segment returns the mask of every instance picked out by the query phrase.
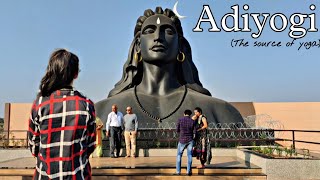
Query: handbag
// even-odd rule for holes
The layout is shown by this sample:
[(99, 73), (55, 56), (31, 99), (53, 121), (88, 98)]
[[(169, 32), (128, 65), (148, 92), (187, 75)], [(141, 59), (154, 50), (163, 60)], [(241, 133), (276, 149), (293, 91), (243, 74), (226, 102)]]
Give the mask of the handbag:
[(196, 157), (197, 155), (196, 147), (194, 146), (193, 145), (192, 152), (192, 157)]

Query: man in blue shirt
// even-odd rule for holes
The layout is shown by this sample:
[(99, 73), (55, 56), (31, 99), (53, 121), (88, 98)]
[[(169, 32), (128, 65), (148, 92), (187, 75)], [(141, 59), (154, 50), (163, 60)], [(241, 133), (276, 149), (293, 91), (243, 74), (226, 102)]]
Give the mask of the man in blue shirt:
[[(126, 158), (131, 156), (135, 158), (136, 156), (136, 141), (138, 125), (138, 122), (136, 114), (133, 113), (132, 108), (133, 107), (128, 106), (126, 109), (127, 114), (124, 117), (124, 123), (123, 121), (125, 131), (124, 133), (126, 148)], [(131, 147), (130, 149), (130, 145), (131, 143)]]
[(193, 111), (189, 110), (185, 110), (184, 113), (184, 117), (178, 119), (176, 126), (177, 127), (177, 131), (180, 135), (179, 140), (177, 152), (176, 167), (176, 171), (175, 175), (180, 175), (181, 173), (181, 158), (183, 154), (184, 149), (186, 148), (187, 150), (188, 163), (187, 164), (187, 175), (192, 175), (191, 167), (192, 163), (192, 150), (194, 142), (193, 143), (193, 138), (196, 131), (194, 122), (190, 117)]

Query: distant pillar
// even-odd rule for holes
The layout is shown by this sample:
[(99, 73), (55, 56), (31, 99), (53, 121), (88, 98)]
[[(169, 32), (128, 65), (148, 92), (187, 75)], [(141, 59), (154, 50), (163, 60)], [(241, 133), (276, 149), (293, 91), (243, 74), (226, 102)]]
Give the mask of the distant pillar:
[(5, 109), (4, 124), (4, 130), (6, 133), (5, 132), (6, 136), (6, 137), (9, 141), (10, 122), (10, 116), (11, 104), (9, 103), (5, 103)]

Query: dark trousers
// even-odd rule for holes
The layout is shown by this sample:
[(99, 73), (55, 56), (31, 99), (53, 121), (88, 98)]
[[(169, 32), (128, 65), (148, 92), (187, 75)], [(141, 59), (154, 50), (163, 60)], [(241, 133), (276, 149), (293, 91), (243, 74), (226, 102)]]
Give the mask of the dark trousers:
[(116, 148), (116, 156), (119, 156), (120, 151), (121, 147), (121, 134), (122, 132), (121, 127), (112, 127), (111, 125), (110, 130), (110, 139), (109, 137), (110, 143), (110, 156), (114, 156), (114, 151)]

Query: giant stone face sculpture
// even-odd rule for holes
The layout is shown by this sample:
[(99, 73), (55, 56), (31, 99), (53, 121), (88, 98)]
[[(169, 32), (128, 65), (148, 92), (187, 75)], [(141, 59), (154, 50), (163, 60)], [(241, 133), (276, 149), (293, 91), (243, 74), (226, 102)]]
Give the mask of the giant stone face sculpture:
[(108, 98), (97, 102), (95, 106), (97, 115), (105, 124), (109, 112), (111, 112), (111, 106), (116, 103), (120, 111), (124, 112), (126, 106), (131, 106), (138, 118), (140, 127), (145, 127), (151, 124), (156, 124), (159, 128), (166, 124), (174, 124), (178, 118), (182, 116), (185, 109), (193, 110), (196, 107), (201, 107), (209, 123), (242, 123), (243, 119), (238, 111), (230, 104), (222, 100), (212, 97), (209, 91), (203, 88), (198, 76), (198, 71), (192, 60), (191, 48), (188, 42), (184, 37), (180, 21), (170, 9), (163, 10), (159, 7), (154, 11), (149, 9), (144, 12), (144, 15), (138, 18), (134, 32), (134, 38), (130, 47), (127, 61), (124, 65), (122, 78), (109, 93)]

